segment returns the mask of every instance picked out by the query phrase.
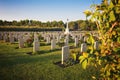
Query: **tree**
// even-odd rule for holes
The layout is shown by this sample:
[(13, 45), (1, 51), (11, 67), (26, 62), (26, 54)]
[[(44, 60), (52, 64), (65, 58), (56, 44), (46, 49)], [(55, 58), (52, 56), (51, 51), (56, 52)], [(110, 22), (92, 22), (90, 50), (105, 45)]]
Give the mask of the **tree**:
[(0, 26), (3, 26), (4, 24), (2, 20), (0, 20)]
[(17, 26), (17, 23), (19, 23), (15, 20), (13, 20), (12, 23), (13, 26)]
[(80, 25), (81, 26), (80, 29), (82, 30), (86, 30), (87, 26), (88, 26), (84, 20)]
[(58, 21), (58, 26), (59, 28), (63, 28), (64, 26), (64, 22), (62, 21)]
[(58, 27), (57, 21), (52, 21), (51, 24), (52, 27)]
[(51, 22), (47, 21), (46, 25), (47, 23), (47, 27), (51, 27)]
[(86, 69), (87, 65), (94, 65), (96, 67), (101, 66), (100, 70), (101, 74), (99, 78), (95, 77), (94, 77), (95, 79), (108, 80), (120, 80), (120, 0), (103, 0), (101, 4), (99, 5), (94, 6), (95, 8), (95, 10), (91, 12), (91, 20), (96, 22), (97, 27), (98, 31), (98, 32), (100, 36), (101, 45), (100, 50), (96, 50), (93, 48), (93, 44), (95, 40), (93, 36), (91, 35), (90, 34), (89, 43), (91, 43), (91, 47), (87, 53), (83, 53), (83, 54), (84, 55), (80, 56), (80, 61), (84, 68)]

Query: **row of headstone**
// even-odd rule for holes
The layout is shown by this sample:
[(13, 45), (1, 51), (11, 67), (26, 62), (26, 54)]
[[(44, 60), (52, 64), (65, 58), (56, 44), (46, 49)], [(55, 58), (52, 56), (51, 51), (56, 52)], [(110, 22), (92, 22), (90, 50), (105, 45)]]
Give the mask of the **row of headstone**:
[[(63, 46), (62, 49), (62, 53), (61, 64), (65, 64), (63, 63), (68, 59), (69, 59), (70, 52), (69, 51), (69, 46)], [(87, 44), (86, 43), (82, 43), (81, 46), (81, 53), (88, 51), (87, 50)], [(94, 49), (98, 50), (99, 48), (99, 44), (97, 40), (94, 44)]]
[[(0, 39), (3, 39), (5, 42), (10, 41), (10, 43), (14, 43), (14, 38), (17, 38), (19, 42), (19, 48), (23, 48), (24, 47), (24, 43), (29, 37), (30, 39), (30, 33), (28, 32), (21, 33), (23, 32), (15, 33), (10, 33), (4, 32), (6, 33), (0, 33)], [(45, 37), (47, 43), (50, 43), (51, 41), (51, 48), (52, 50), (55, 49), (56, 45), (56, 42), (59, 42), (61, 38), (64, 38), (64, 34), (57, 34), (54, 36), (52, 33), (52, 37), (55, 37), (55, 38), (51, 40), (51, 36), (47, 36), (49, 34), (45, 34), (41, 36), (47, 35), (46, 36)], [(79, 39), (83, 38), (82, 37), (81, 38), (82, 34), (79, 35), (79, 34), (76, 35), (72, 35), (74, 40), (75, 40), (75, 47), (79, 47), (78, 46)], [(34, 39), (34, 41), (33, 48), (34, 46), (33, 51), (38, 51), (39, 50), (37, 46), (41, 46), (36, 43), (39, 43), (39, 40)], [(69, 36), (66, 36), (65, 39), (65, 46), (68, 46), (69, 42)], [(85, 37), (84, 36), (84, 41), (86, 41)], [(95, 43), (96, 45), (97, 48), (97, 42)], [(21, 37), (17, 36), (20, 35), (21, 35)], [(86, 50), (82, 50), (80, 51), (84, 51)], [(84, 44), (83, 47), (85, 47)], [(96, 47), (95, 49), (97, 49)], [(82, 48), (82, 45), (81, 46)]]

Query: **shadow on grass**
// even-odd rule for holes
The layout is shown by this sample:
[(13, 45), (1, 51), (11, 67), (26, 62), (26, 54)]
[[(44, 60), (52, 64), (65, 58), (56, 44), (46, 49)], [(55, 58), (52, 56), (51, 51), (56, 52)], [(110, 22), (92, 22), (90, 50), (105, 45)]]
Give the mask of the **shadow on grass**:
[(11, 67), (18, 64), (26, 64), (31, 63), (31, 64), (39, 62), (42, 64), (46, 62), (47, 61), (48, 63), (49, 58), (51, 60), (53, 56), (52, 57), (48, 56), (44, 56), (46, 57), (42, 56), (43, 57), (33, 55), (34, 56), (12, 56), (6, 59), (4, 58), (5, 59), (0, 59), (0, 67)]
[(51, 50), (46, 50), (38, 51), (37, 54), (44, 54), (54, 52), (62, 50), (60, 49), (55, 49)]

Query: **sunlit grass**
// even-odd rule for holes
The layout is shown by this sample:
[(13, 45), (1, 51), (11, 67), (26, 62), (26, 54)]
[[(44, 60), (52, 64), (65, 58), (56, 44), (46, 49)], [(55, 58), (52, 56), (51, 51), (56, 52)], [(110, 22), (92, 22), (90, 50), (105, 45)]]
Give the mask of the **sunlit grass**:
[[(28, 52), (32, 52), (32, 47), (26, 48), (16, 49), (17, 46), (18, 48), (18, 44), (12, 44), (8, 43), (0, 42), (0, 79), (3, 80), (92, 80), (91, 76), (93, 75), (97, 75), (98, 76), (99, 74), (96, 69), (92, 68), (94, 67), (90, 67), (86, 70), (83, 70), (80, 64), (77, 64), (69, 67), (63, 68), (62, 68), (58, 66), (53, 64), (53, 63), (61, 60), (61, 49), (58, 47), (56, 47), (60, 49), (52, 50), (50, 50), (50, 45), (45, 46), (41, 46), (40, 48), (40, 52), (42, 52), (42, 53), (34, 55), (25, 54)], [(71, 44), (69, 45), (74, 45), (72, 44)]]

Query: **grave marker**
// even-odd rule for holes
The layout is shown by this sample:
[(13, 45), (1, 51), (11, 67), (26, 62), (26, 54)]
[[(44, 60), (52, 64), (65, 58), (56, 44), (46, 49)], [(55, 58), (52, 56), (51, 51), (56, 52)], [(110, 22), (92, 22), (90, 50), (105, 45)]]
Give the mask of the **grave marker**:
[(75, 41), (75, 47), (78, 47), (78, 38), (76, 36)]
[(22, 36), (20, 34), (19, 36), (19, 40), (18, 38), (19, 44), (19, 48), (24, 48), (24, 41)]
[(99, 48), (99, 44), (97, 40), (95, 43), (94, 41), (94, 49), (98, 50)]
[(51, 41), (51, 50), (55, 49), (56, 45), (56, 42), (54, 37)]
[(38, 37), (36, 33), (34, 33), (34, 37), (33, 48), (33, 52), (35, 52), (39, 51), (39, 45), (40, 47)]
[(82, 43), (81, 46), (81, 52), (86, 52), (87, 48), (87, 47), (86, 43)]
[(69, 47), (68, 46), (64, 46), (63, 48), (62, 46), (62, 59), (61, 64), (64, 64), (64, 61), (68, 59), (69, 57), (69, 53), (70, 55), (69, 51)]

